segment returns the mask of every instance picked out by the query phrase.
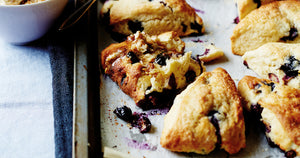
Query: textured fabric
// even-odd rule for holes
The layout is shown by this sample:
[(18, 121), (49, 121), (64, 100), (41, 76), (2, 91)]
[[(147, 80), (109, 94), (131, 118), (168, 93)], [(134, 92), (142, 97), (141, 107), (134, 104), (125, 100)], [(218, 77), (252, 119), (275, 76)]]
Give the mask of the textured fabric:
[(74, 9), (74, 0), (70, 0), (64, 12), (53, 29), (46, 37), (48, 39), (47, 43), (49, 52), (52, 75), (53, 99), (53, 106), (55, 143), (55, 154), (56, 158), (72, 158), (72, 143), (73, 109), (73, 63), (74, 41), (72, 29), (62, 32), (58, 32), (57, 29), (61, 23)]
[(58, 42), (58, 45), (50, 46), (50, 60), (52, 73), (53, 77), (52, 81), (53, 93), (53, 111), (54, 117), (55, 139), (55, 154), (57, 158), (61, 158), (72, 157), (72, 136), (73, 100), (72, 93), (73, 95), (73, 50), (72, 43), (68, 43), (68, 45), (64, 45), (64, 47), (60, 47)]

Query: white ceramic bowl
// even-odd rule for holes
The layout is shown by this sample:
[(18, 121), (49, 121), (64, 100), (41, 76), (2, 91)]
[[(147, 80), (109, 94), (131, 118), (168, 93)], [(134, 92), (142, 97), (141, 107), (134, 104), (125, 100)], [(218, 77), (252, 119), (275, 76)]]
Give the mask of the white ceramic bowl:
[(24, 44), (38, 39), (44, 35), (51, 27), (55, 21), (60, 15), (67, 4), (68, 0), (47, 0), (42, 2), (24, 5), (0, 5), (0, 38), (10, 43), (17, 44)]

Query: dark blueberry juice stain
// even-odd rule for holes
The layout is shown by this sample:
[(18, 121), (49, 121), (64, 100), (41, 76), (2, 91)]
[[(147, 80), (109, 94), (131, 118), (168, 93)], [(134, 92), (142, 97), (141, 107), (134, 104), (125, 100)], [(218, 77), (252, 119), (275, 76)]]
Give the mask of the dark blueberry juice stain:
[(237, 24), (241, 21), (240, 20), (238, 16), (234, 19), (234, 23)]
[(165, 2), (161, 1), (159, 2), (165, 6), (167, 6), (167, 4)]
[(289, 32), (289, 35), (281, 38), (282, 41), (289, 41), (287, 40), (292, 41), (298, 36), (298, 32), (297, 29), (292, 27)]
[(275, 144), (270, 138), (266, 136), (266, 139), (270, 147), (273, 147), (274, 148), (279, 146)]
[(278, 83), (279, 81), (278, 76), (273, 73), (269, 73), (268, 76), (271, 81), (274, 81)]
[(134, 33), (138, 31), (143, 31), (144, 29), (142, 26), (142, 22), (135, 20), (137, 21), (128, 21), (128, 26), (132, 33)]
[(146, 133), (150, 131), (151, 129), (151, 122), (147, 116), (148, 116), (147, 114), (143, 113), (132, 113), (131, 109), (130, 108), (126, 106), (121, 106), (123, 107), (118, 107), (113, 111), (117, 116), (119, 118), (131, 124), (132, 127), (135, 127), (139, 129), (141, 133)]
[(261, 5), (261, 1), (259, 0), (253, 0), (253, 2), (257, 4), (257, 7), (258, 9)]
[(165, 66), (166, 64), (166, 60), (169, 58), (162, 53), (160, 55), (159, 53), (155, 59), (155, 63), (160, 64), (158, 65)]
[(202, 35), (202, 27), (204, 27), (196, 22), (195, 22), (190, 24), (191, 28), (191, 29), (199, 31), (198, 32), (198, 33), (194, 35)]
[(177, 85), (175, 77), (173, 73), (172, 73), (169, 79), (169, 80), (168, 84), (173, 88), (171, 89), (176, 89), (177, 87)]
[(163, 89), (163, 91), (162, 92), (158, 92), (154, 91), (149, 94), (148, 93), (145, 97), (145, 99), (141, 100), (137, 103), (135, 104), (144, 110), (147, 110), (160, 108), (164, 108), (172, 106), (174, 98), (175, 98), (178, 93), (179, 95), (179, 93), (181, 89)]
[(250, 110), (250, 111), (255, 117), (255, 118), (259, 120), (261, 118), (261, 114), (263, 110), (263, 108), (258, 104), (254, 104), (256, 105), (251, 105)]
[(153, 145), (146, 142), (140, 142), (135, 140), (129, 139), (127, 137), (128, 146), (134, 148), (141, 150), (145, 150), (156, 151), (157, 149), (157, 145)]
[(192, 70), (188, 71), (185, 75), (186, 81), (187, 83), (191, 83), (195, 80), (196, 76), (196, 73), (193, 71)]
[(103, 14), (103, 22), (105, 25), (109, 25), (110, 23), (110, 10), (107, 11), (107, 12)]
[(293, 56), (291, 56), (288, 58), (288, 62), (284, 63), (280, 68), (280, 70), (284, 71), (285, 75), (283, 79), (286, 82), (293, 78), (297, 77), (298, 75), (298, 70), (295, 68), (300, 65), (300, 61)]
[(186, 25), (183, 23), (181, 23), (182, 28), (183, 27), (182, 31), (185, 33), (187, 29), (187, 25)]
[(265, 131), (266, 133), (270, 133), (271, 131), (271, 126), (269, 125), (265, 125)]
[(129, 57), (131, 60), (132, 64), (139, 62), (139, 58), (136, 56), (134, 52), (128, 52), (127, 57)]
[(205, 49), (204, 53), (200, 55), (196, 55), (199, 56), (204, 56), (208, 54), (209, 54), (210, 50), (211, 49)]
[(254, 88), (256, 91), (254, 92), (259, 93), (263, 92), (262, 91), (258, 89), (261, 87), (261, 84), (256, 84), (254, 87)]
[(220, 148), (222, 141), (220, 133), (220, 129), (219, 124), (217, 119), (214, 115), (218, 113), (218, 111), (213, 110), (209, 112), (208, 115), (209, 117), (210, 115), (210, 122), (212, 123), (216, 130), (217, 141), (216, 146), (217, 149)]
[(285, 152), (285, 157), (288, 158), (293, 158), (297, 156), (296, 152), (294, 150), (290, 150), (290, 151)]
[(22, 5), (25, 4), (28, 0), (23, 0), (18, 4)]
[(244, 60), (243, 62), (243, 66), (244, 64), (249, 70), (249, 67), (247, 61)]
[(206, 12), (204, 11), (199, 9), (193, 8), (195, 11), (196, 12), (203, 14)]
[(127, 38), (127, 36), (116, 32), (114, 32), (111, 30), (110, 29), (112, 28), (108, 27), (106, 29), (110, 34), (111, 37), (114, 41), (121, 42), (125, 41)]
[(262, 83), (270, 87), (271, 89), (272, 92), (275, 88), (275, 83), (272, 82), (268, 83), (264, 81)]
[(203, 41), (198, 38), (197, 39), (193, 39), (190, 41), (197, 43), (203, 43)]
[(257, 84), (254, 86), (257, 91), (261, 86), (261, 84)]

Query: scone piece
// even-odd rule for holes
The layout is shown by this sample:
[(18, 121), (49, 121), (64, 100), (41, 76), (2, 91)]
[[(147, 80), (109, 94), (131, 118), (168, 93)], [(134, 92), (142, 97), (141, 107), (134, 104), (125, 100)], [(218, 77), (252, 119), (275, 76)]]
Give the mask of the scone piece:
[(230, 154), (237, 153), (240, 149), (245, 147), (245, 129), (243, 113), (240, 97), (238, 93), (234, 82), (226, 71), (221, 68), (217, 68), (211, 72), (205, 72), (202, 74), (180, 94), (176, 96), (174, 103), (169, 112), (164, 119), (164, 127), (162, 133), (160, 142), (163, 147), (172, 151), (183, 152), (193, 152), (201, 154), (208, 154), (216, 148), (222, 148)]
[(169, 31), (176, 31), (179, 36), (186, 36), (192, 34), (200, 34), (204, 33), (204, 28), (202, 20), (196, 13), (194, 9), (184, 0), (117, 0), (115, 1), (107, 1), (104, 5), (101, 11), (101, 16), (106, 23), (108, 23), (113, 32), (116, 32), (123, 35), (129, 35), (134, 33), (137, 31), (142, 31), (148, 34), (153, 35), (157, 35)]
[(241, 20), (248, 14), (252, 11), (258, 8), (262, 5), (263, 5), (276, 1), (280, 1), (278, 0), (238, 0), (236, 1), (237, 3), (238, 11), (240, 20)]
[(206, 47), (205, 52), (202, 54), (197, 56), (200, 60), (206, 63), (215, 60), (224, 56), (224, 53), (222, 49), (218, 48), (214, 45), (209, 45), (207, 46)]
[(277, 42), (279, 41), (289, 43), (300, 43), (300, 38), (298, 34), (298, 30), (300, 30), (300, 1), (277, 1), (264, 5), (248, 14), (245, 18), (238, 23), (234, 29), (233, 34), (231, 38), (231, 42), (232, 52), (237, 55), (244, 55), (245, 52), (250, 51), (256, 49), (264, 44), (271, 42)]
[(270, 144), (274, 144), (284, 151), (287, 157), (291, 157), (300, 156), (300, 90), (287, 86), (278, 84), (269, 80), (263, 79), (259, 79), (255, 77), (245, 76), (238, 84), (238, 89), (241, 95), (245, 102), (245, 108), (256, 116), (265, 126), (265, 133), (268, 140)]
[(257, 73), (260, 77), (271, 80), (277, 82), (281, 84), (288, 85), (300, 89), (300, 44), (273, 43), (268, 43), (255, 50), (247, 52), (243, 55), (244, 64)]
[(177, 35), (175, 32), (169, 32), (159, 35), (150, 36), (142, 32), (137, 31), (137, 33), (128, 37), (127, 40), (121, 43), (113, 44), (102, 51), (101, 56), (101, 64), (104, 71), (112, 80), (118, 84), (123, 91), (131, 97), (140, 108), (147, 109), (165, 107), (170, 103), (171, 103), (177, 94), (205, 70), (202, 61), (193, 59), (190, 52), (184, 53), (185, 44)]

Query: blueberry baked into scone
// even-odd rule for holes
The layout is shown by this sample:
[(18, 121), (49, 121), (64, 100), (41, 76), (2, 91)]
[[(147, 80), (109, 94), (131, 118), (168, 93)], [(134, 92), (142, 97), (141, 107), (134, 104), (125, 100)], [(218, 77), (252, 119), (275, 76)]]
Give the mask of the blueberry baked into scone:
[(239, 16), (240, 20), (241, 20), (245, 17), (252, 11), (260, 7), (260, 6), (276, 1), (280, 1), (278, 0), (237, 0), (236, 2), (237, 4)]
[(223, 149), (230, 154), (236, 153), (246, 146), (245, 143), (245, 128), (243, 112), (240, 95), (239, 95), (234, 82), (228, 73), (223, 68), (217, 68), (211, 72), (203, 72), (200, 76), (175, 98), (174, 103), (164, 119), (164, 125), (160, 142), (163, 147), (172, 151), (181, 152), (194, 152), (200, 154), (208, 154), (216, 148)]
[(274, 43), (268, 43), (262, 46), (255, 50), (247, 52), (242, 56), (243, 61), (244, 59), (244, 64), (258, 74), (260, 77), (274, 81), (281, 84), (288, 85), (300, 89), (300, 44), (293, 44), (281, 43), (278, 42)]
[(298, 30), (300, 30), (300, 1), (276, 1), (271, 3), (264, 5), (257, 9), (251, 12), (242, 20), (238, 23), (234, 29), (233, 34), (231, 38), (231, 42), (232, 52), (237, 55), (244, 55), (245, 52), (253, 50), (267, 43), (271, 42), (300, 43), (300, 37), (298, 34)]
[(138, 31), (138, 32), (128, 37), (127, 40), (121, 43), (112, 44), (101, 52), (101, 65), (104, 70), (104, 73), (108, 75), (113, 81), (117, 83), (120, 88), (135, 101), (136, 105), (144, 109), (148, 109), (165, 107), (171, 104), (176, 95), (205, 70), (203, 62), (198, 59), (192, 58), (191, 52), (184, 52), (185, 44), (175, 32), (168, 32), (158, 35), (151, 36), (143, 32)]
[(261, 79), (254, 77), (250, 76), (246, 76), (240, 80), (238, 84), (238, 90), (245, 102), (245, 108), (252, 113), (255, 118), (263, 123), (266, 136), (268, 141), (271, 146), (278, 146), (281, 150), (285, 152), (285, 156), (290, 158), (291, 157), (300, 156), (300, 90), (293, 88), (289, 86), (279, 84), (266, 79)]
[(202, 20), (197, 14), (193, 8), (184, 0), (116, 0), (105, 2), (100, 14), (104, 21), (104, 22), (108, 24), (111, 31), (123, 35), (129, 35), (134, 33), (138, 31), (142, 31), (148, 34), (153, 35), (157, 35), (169, 31), (176, 31), (179, 36), (186, 36), (192, 34), (200, 35), (204, 33), (204, 28)]

